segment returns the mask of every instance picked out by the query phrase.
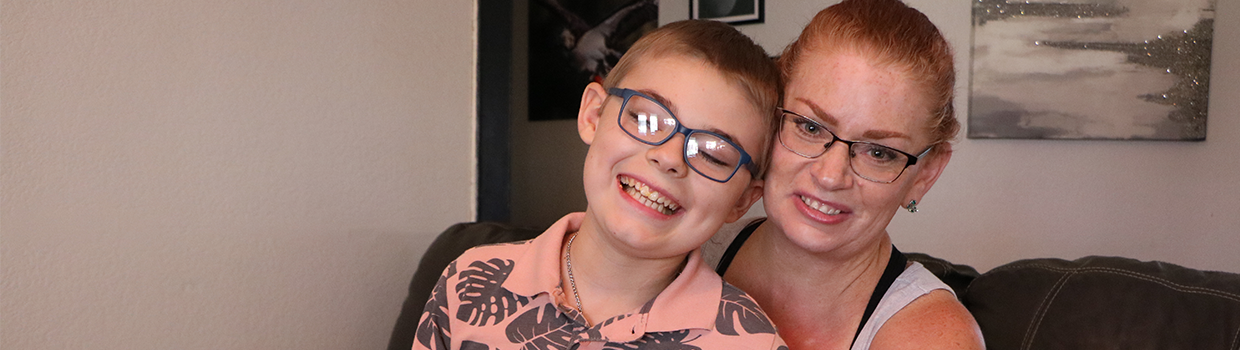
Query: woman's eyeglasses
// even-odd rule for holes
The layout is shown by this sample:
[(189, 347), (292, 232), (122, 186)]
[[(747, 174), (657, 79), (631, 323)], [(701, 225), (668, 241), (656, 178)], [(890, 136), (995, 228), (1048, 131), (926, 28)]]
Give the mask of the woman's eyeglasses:
[(837, 140), (848, 147), (850, 169), (858, 176), (869, 181), (881, 183), (892, 183), (909, 167), (913, 165), (933, 148), (934, 144), (916, 156), (890, 147), (864, 141), (852, 141), (841, 139), (822, 125), (809, 118), (783, 108), (783, 114), (779, 134), (780, 143), (788, 150), (807, 158), (816, 158), (823, 155)]

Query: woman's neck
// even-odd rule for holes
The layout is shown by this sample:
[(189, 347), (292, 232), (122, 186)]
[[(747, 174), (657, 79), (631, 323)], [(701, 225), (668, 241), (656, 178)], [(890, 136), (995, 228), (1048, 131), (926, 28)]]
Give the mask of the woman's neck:
[(827, 252), (810, 252), (790, 241), (771, 221), (763, 222), (737, 253), (725, 276), (725, 280), (750, 294), (767, 312), (790, 347), (795, 349), (810, 348), (846, 349), (859, 323), (867, 302), (883, 272), (890, 255), (890, 241), (885, 234), (863, 247), (852, 249), (844, 247)]
[[(571, 247), (565, 244), (562, 254), (566, 260), (561, 266), (562, 283), (569, 298), (580, 298), (581, 310), (592, 324), (619, 315), (631, 312), (640, 307), (663, 291), (683, 270), (687, 255), (662, 259), (646, 259), (632, 256), (610, 246), (606, 239), (599, 236), (599, 232), (584, 224), (581, 230), (566, 237), (573, 240)], [(571, 293), (575, 284), (577, 297)], [(571, 282), (568, 260), (571, 260)]]

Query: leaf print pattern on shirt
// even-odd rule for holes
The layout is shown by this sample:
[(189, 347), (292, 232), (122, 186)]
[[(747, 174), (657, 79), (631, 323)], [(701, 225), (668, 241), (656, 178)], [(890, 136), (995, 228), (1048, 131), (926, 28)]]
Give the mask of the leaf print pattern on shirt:
[(459, 281), (455, 288), (461, 302), (456, 315), (457, 319), (474, 326), (485, 325), (490, 321), (492, 326), (499, 324), (507, 317), (516, 313), (518, 308), (528, 303), (528, 298), (516, 295), (501, 286), (513, 269), (514, 264), (513, 260), (505, 260), (494, 258), (486, 261), (475, 261), (461, 271), (458, 277)]
[(740, 335), (735, 328), (737, 320), (743, 329), (750, 334), (757, 334), (762, 333), (775, 334), (775, 329), (773, 324), (757, 304), (739, 289), (725, 282), (722, 294), (716, 324), (716, 330), (725, 335)]
[(461, 343), (460, 350), (492, 350), (490, 346), (486, 344), (466, 340)]
[(529, 310), (514, 319), (506, 328), (507, 339), (514, 344), (522, 344), (522, 350), (534, 350), (567, 349), (572, 345), (573, 336), (580, 330), (580, 326), (574, 323), (557, 311), (553, 304), (547, 304)]
[(635, 350), (639, 349), (644, 350), (656, 349), (661, 350), (701, 350), (701, 348), (687, 343), (698, 338), (696, 336), (689, 340), (691, 330), (679, 330), (681, 331), (667, 332), (646, 333), (642, 338), (635, 341), (627, 343), (606, 343), (603, 350)]
[(446, 282), (449, 277), (456, 274), (456, 261), (451, 261), (436, 284), (424, 309), (422, 319), (415, 334), (418, 342), (427, 349), (446, 349), (450, 343), (450, 321), (447, 314), (448, 304), (446, 286)]

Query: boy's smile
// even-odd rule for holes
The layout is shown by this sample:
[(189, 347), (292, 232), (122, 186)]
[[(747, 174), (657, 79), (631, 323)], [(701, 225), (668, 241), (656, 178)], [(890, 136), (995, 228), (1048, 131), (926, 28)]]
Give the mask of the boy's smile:
[(658, 191), (650, 188), (650, 186), (626, 175), (619, 175), (619, 181), (623, 190), (636, 201), (664, 215), (674, 215), (680, 208), (679, 204), (669, 196), (663, 195)]
[[(579, 128), (583, 141), (591, 145), (585, 161), (583, 181), (588, 203), (587, 213), (581, 231), (598, 231), (583, 238), (583, 243), (599, 240), (615, 252), (634, 258), (656, 259), (680, 257), (701, 245), (725, 223), (737, 220), (761, 194), (761, 180), (754, 180), (750, 170), (733, 157), (721, 156), (746, 153), (751, 157), (765, 155), (764, 140), (768, 131), (765, 115), (750, 100), (741, 85), (701, 59), (673, 54), (647, 58), (626, 75), (616, 88), (633, 91), (644, 96), (630, 96), (626, 107), (624, 97), (609, 92), (597, 84), (591, 84), (585, 91), (579, 116)], [(636, 104), (657, 101), (668, 115), (646, 114), (645, 108), (623, 114)], [(664, 140), (638, 139), (648, 137), (657, 130), (661, 133), (678, 125), (698, 131), (672, 134)], [(687, 135), (694, 143), (686, 145)]]

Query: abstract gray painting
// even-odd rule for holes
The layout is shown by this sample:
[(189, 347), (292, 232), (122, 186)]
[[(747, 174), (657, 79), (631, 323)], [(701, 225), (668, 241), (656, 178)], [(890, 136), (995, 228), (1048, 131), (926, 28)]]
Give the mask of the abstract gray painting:
[(1171, 140), (1205, 140), (1210, 64), (1215, 2), (1211, 0), (1062, 0), (1051, 2), (973, 0), (973, 37), (968, 138)]

